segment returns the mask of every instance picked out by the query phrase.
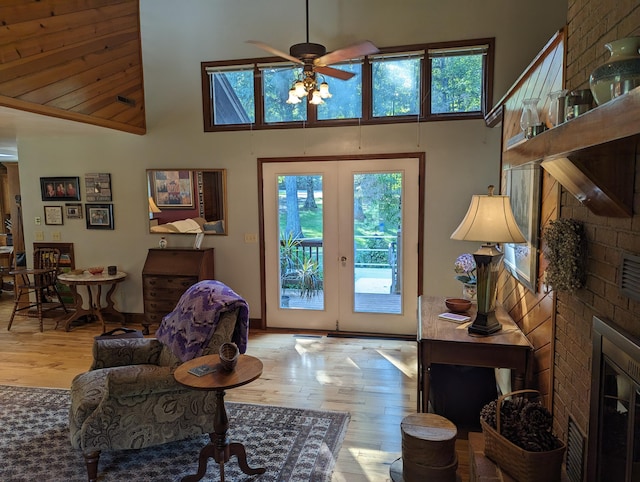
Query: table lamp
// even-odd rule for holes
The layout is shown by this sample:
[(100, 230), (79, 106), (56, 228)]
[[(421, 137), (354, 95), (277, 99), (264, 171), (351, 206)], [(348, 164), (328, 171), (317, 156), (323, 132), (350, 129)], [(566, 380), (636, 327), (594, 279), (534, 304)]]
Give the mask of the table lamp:
[(154, 215), (157, 213), (161, 212), (157, 205), (154, 201), (152, 197), (150, 195), (149, 200), (149, 211), (150, 219), (153, 219)]
[(487, 335), (500, 331), (501, 325), (495, 317), (495, 305), (498, 274), (503, 255), (495, 243), (522, 243), (527, 242), (518, 226), (512, 211), (509, 196), (493, 195), (494, 185), (489, 185), (488, 190), (488, 195), (473, 195), (469, 208), (463, 220), (451, 236), (454, 240), (480, 241), (485, 243), (473, 254), (477, 269), (477, 316), (468, 329), (469, 333)]

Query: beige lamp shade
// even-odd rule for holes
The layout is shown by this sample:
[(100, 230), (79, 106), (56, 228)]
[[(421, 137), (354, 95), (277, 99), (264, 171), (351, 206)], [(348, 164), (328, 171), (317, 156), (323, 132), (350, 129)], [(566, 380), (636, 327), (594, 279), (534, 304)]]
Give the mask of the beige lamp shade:
[(493, 186), (489, 186), (489, 195), (473, 195), (469, 208), (463, 220), (451, 236), (455, 240), (478, 241), (488, 243), (523, 243), (527, 241), (518, 226), (512, 211), (509, 196), (493, 195)]
[(149, 198), (149, 212), (152, 213), (157, 213), (161, 212), (161, 211), (156, 204), (151, 196)]

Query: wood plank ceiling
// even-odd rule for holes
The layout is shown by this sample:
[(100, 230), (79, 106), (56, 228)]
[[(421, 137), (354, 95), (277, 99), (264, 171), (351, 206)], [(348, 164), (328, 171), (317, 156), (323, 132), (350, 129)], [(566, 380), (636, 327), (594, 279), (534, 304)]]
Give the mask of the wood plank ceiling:
[(142, 63), (138, 0), (5, 0), (0, 5), (0, 105), (138, 134), (146, 133)]

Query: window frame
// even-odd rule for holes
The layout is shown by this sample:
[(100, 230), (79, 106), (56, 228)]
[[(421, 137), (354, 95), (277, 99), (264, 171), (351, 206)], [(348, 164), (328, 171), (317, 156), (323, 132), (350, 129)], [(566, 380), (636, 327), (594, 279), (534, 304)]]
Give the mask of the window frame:
[[(485, 38), (398, 46), (379, 49), (379, 53), (371, 56), (372, 60), (376, 56), (424, 51), (421, 62), (420, 97), (420, 115), (372, 117), (372, 62), (368, 55), (362, 59), (362, 118), (317, 120), (317, 106), (307, 103), (307, 121), (297, 121), (273, 123), (266, 123), (264, 119), (263, 86), (260, 70), (261, 65), (270, 64), (287, 63), (278, 57), (267, 57), (231, 60), (201, 62), (202, 95), (204, 132), (215, 132), (253, 130), (305, 128), (387, 124), (475, 119), (483, 119), (490, 110), (493, 97), (493, 86), (495, 47), (495, 38)], [(482, 80), (481, 111), (432, 114), (430, 101), (431, 73), (431, 61), (429, 50), (436, 50), (473, 48), (486, 45), (486, 51), (482, 62), (483, 76)], [(208, 70), (218, 68), (228, 70), (234, 66), (246, 66), (253, 63), (255, 119), (254, 123), (215, 125), (213, 121), (213, 100), (211, 91), (213, 87)]]

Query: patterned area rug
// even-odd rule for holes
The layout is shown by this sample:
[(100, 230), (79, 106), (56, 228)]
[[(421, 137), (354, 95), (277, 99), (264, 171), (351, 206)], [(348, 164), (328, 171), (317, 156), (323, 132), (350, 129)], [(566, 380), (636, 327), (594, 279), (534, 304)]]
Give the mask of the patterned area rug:
[[(241, 472), (234, 456), (225, 466), (225, 479), (230, 482), (329, 482), (349, 420), (349, 413), (298, 409), (228, 402), (226, 406), (230, 424), (229, 434), (231, 442), (242, 442), (247, 450), (248, 462), (251, 467), (266, 467), (266, 472), (261, 475), (249, 476)], [(68, 390), (0, 386), (0, 482), (42, 481), (87, 481), (83, 455), (70, 446), (68, 425), (69, 395)], [(99, 482), (146, 481), (176, 482), (184, 476), (197, 473), (197, 462), (200, 449), (210, 440), (206, 434), (198, 437), (139, 450), (103, 452), (99, 460)], [(219, 466), (210, 458), (204, 481), (219, 480)]]

